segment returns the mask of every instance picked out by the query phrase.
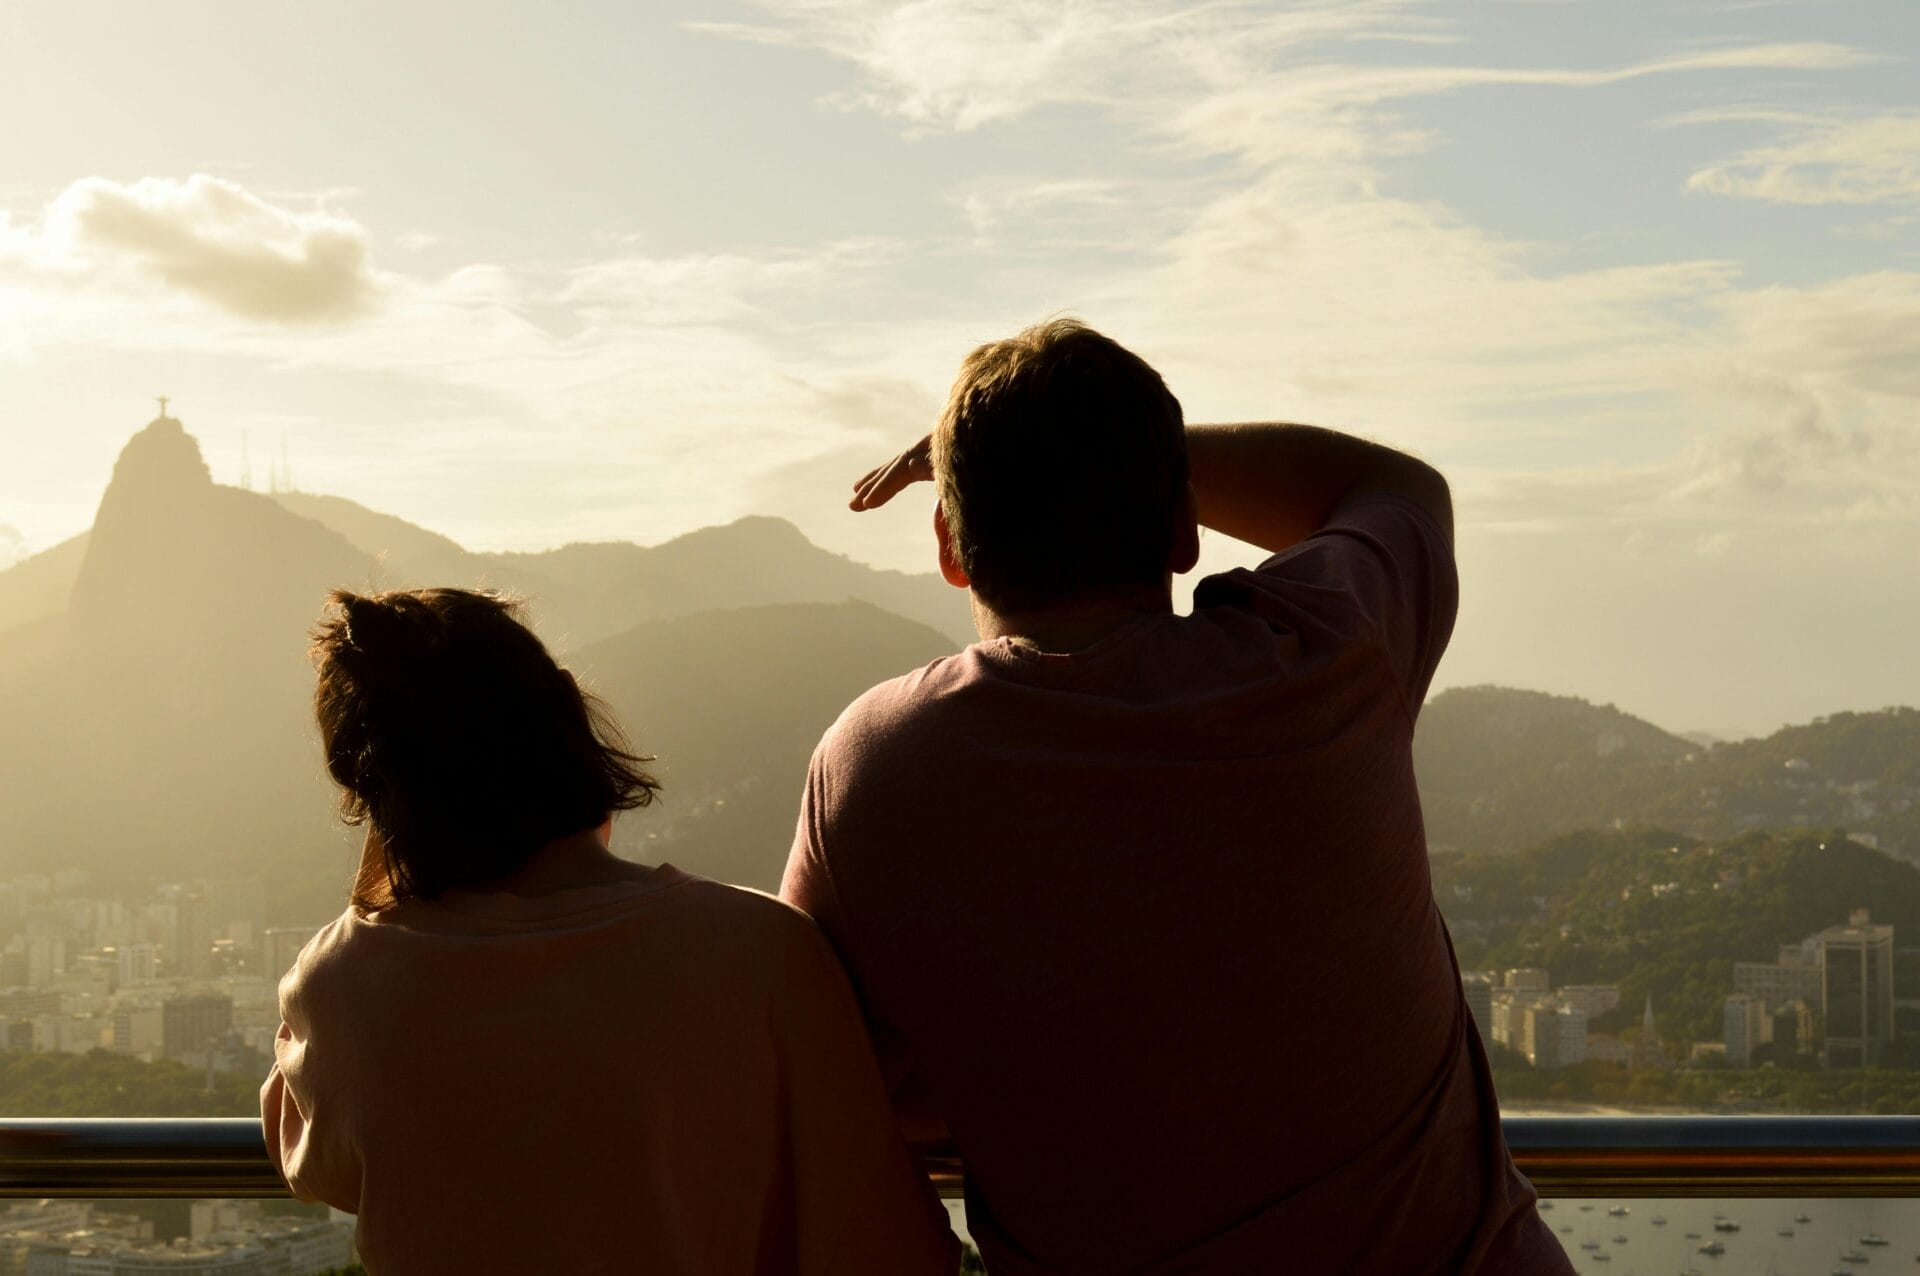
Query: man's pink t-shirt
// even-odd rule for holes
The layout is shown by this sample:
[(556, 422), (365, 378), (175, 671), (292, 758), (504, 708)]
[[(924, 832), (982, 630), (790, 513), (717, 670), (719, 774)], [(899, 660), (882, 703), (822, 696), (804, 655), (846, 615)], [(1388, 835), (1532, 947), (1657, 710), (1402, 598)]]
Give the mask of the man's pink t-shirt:
[(846, 962), (910, 1132), (923, 1104), (943, 1119), (968, 1166), (968, 1226), (996, 1276), (1041, 1272), (1571, 1273), (1505, 1148), (1489, 1073), (1432, 891), (1410, 747), (1415, 716), (1452, 628), (1458, 593), (1450, 546), (1429, 515), (1399, 497), (1349, 501), (1323, 531), (1260, 566), (1203, 580), (1191, 616), (1147, 615), (1076, 654), (1044, 654), (1004, 639), (975, 646), (871, 690), (847, 709), (816, 750), (782, 894), (820, 921)]

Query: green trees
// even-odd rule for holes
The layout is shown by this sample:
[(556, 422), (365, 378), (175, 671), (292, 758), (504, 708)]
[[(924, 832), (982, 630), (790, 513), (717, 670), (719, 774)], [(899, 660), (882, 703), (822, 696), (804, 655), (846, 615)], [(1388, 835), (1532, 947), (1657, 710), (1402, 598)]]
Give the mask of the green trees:
[(49, 1053), (0, 1052), (0, 1117), (37, 1117), (258, 1116), (258, 1092), (264, 1076), (205, 1072), (167, 1061), (151, 1063), (97, 1049), (85, 1055)]

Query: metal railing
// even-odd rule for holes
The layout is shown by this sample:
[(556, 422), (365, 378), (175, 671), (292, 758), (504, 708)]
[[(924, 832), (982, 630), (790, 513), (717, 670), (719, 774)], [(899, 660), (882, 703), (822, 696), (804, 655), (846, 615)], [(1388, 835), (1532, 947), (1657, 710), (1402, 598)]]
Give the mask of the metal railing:
[[(1920, 1197), (1920, 1117), (1832, 1116), (1512, 1116), (1502, 1120), (1516, 1162), (1545, 1197)], [(267, 1157), (259, 1123), (253, 1119), (161, 1119), (0, 1119), (0, 1198), (282, 1198), (288, 1191)], [(922, 1149), (920, 1160), (943, 1197), (960, 1196), (964, 1167), (951, 1149)]]

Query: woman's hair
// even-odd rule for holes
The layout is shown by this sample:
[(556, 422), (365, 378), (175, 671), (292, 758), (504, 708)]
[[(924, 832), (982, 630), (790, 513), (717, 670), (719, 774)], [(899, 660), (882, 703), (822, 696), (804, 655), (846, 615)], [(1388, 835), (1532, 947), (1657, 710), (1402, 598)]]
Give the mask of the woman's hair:
[(336, 589), (313, 635), (312, 654), (319, 672), (314, 703), (328, 771), (343, 788), (339, 809), (346, 823), (373, 825), (351, 899), (365, 910), (487, 882), (511, 872), (552, 839), (596, 827), (614, 812), (649, 805), (659, 785), (642, 767), (653, 759), (633, 753), (604, 704), (582, 690), (518, 617), (517, 603), (491, 593), (437, 587), (365, 596)]

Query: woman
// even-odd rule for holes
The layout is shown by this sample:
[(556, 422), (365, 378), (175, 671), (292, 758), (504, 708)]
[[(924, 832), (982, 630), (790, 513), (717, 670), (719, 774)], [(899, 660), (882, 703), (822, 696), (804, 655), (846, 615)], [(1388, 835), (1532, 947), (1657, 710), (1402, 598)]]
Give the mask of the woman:
[(959, 1261), (944, 1213), (900, 1141), (850, 988), (830, 948), (806, 917), (767, 897), (679, 872), (625, 863), (608, 851), (611, 814), (649, 804), (657, 787), (597, 701), (584, 693), (499, 597), (434, 588), (367, 597), (336, 591), (315, 636), (319, 732), (345, 820), (369, 826), (349, 909), (311, 942), (280, 986), (282, 1024), (261, 1105), (268, 1149), (296, 1195), (358, 1214), (357, 1242), (369, 1271), (953, 1274)]

